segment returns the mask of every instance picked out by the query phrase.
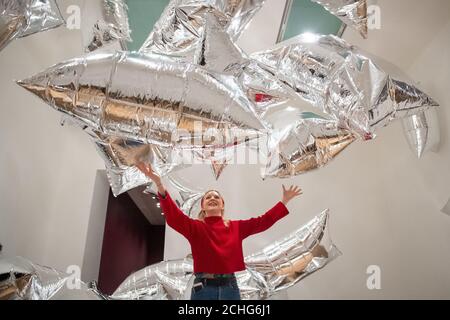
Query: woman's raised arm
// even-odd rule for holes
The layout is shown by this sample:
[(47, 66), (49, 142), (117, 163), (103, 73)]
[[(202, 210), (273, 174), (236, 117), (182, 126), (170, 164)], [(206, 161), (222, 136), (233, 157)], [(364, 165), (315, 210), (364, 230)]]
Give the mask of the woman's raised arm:
[(157, 187), (158, 191), (158, 197), (160, 201), (161, 207), (166, 219), (167, 224), (175, 230), (190, 240), (193, 235), (193, 226), (194, 220), (190, 218), (180, 210), (176, 203), (172, 199), (161, 182), (161, 178), (155, 173), (150, 165), (141, 162), (135, 165), (148, 177), (154, 182)]
[(137, 168), (153, 181), (157, 187), (158, 193), (164, 197), (165, 197), (166, 193), (166, 191), (158, 174), (155, 173), (152, 168), (151, 165), (143, 163), (144, 162), (140, 162), (136, 164)]
[(262, 232), (268, 229), (279, 220), (286, 216), (289, 212), (286, 206), (287, 203), (295, 197), (301, 195), (302, 193), (301, 189), (297, 186), (292, 186), (288, 189), (286, 189), (283, 184), (283, 196), (281, 201), (280, 201), (273, 207), (263, 215), (255, 218), (251, 218), (246, 220), (238, 220), (239, 228), (239, 232), (241, 239), (245, 239), (247, 237), (254, 234)]

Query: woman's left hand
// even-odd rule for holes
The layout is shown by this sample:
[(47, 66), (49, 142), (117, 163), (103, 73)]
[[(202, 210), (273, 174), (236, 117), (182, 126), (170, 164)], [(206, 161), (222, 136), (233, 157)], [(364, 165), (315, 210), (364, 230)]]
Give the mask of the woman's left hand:
[(286, 189), (284, 185), (282, 185), (283, 190), (283, 194), (282, 201), (285, 205), (291, 200), (295, 197), (298, 196), (302, 194), (302, 190), (297, 186), (291, 185), (289, 189)]

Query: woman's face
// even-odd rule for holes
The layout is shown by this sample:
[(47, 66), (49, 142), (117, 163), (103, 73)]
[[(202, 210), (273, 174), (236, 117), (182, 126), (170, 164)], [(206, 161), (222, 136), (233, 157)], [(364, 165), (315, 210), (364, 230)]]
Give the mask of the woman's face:
[(202, 204), (202, 208), (207, 214), (208, 216), (208, 212), (214, 211), (222, 213), (222, 212), (224, 208), (224, 202), (222, 198), (218, 192), (214, 191), (208, 191), (203, 198)]

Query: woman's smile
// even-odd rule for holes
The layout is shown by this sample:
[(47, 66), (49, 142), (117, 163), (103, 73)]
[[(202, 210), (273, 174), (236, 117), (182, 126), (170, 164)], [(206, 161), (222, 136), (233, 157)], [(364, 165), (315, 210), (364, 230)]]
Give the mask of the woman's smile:
[(219, 203), (215, 200), (212, 200), (208, 202), (208, 205), (211, 206), (217, 206), (218, 204)]

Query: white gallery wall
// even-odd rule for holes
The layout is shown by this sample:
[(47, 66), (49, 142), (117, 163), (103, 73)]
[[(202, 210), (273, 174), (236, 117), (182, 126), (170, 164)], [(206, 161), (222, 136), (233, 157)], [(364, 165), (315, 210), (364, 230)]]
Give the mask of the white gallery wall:
[[(4, 245), (4, 255), (21, 255), (35, 262), (51, 266), (64, 271), (70, 265), (82, 266), (97, 169), (103, 168), (103, 163), (97, 154), (94, 146), (79, 128), (60, 125), (61, 115), (31, 94), (18, 86), (12, 81), (28, 77), (56, 63), (79, 55), (83, 52), (81, 34), (80, 30), (70, 30), (62, 27), (57, 29), (14, 41), (0, 52), (0, 168), (0, 242)], [(82, 7), (83, 1), (59, 1), (63, 15), (67, 17), (66, 10), (68, 6), (74, 4)]]
[[(343, 255), (320, 271), (303, 280), (287, 292), (289, 299), (343, 298), (385, 299), (396, 298), (450, 298), (450, 217), (440, 211), (450, 197), (450, 157), (448, 124), (450, 120), (450, 89), (450, 0), (378, 0), (377, 4), (381, 7), (382, 29), (371, 31), (369, 40), (363, 40), (349, 28), (344, 35), (345, 39), (398, 66), (421, 84), (422, 88), (443, 105), (439, 111), (442, 140), (439, 152), (426, 154), (418, 161), (411, 152), (404, 137), (400, 122), (381, 130), (377, 139), (369, 142), (355, 142), (325, 168), (287, 180), (261, 180), (258, 167), (253, 165), (239, 165), (227, 167), (217, 183), (209, 167), (203, 166), (188, 169), (180, 175), (191, 186), (201, 189), (216, 188), (222, 192), (226, 201), (226, 214), (233, 219), (244, 219), (261, 214), (281, 199), (281, 184), (299, 184), (304, 190), (303, 195), (289, 204), (290, 214), (268, 231), (244, 240), (244, 254), (250, 254), (281, 238), (326, 208), (331, 208), (331, 236)], [(21, 255), (36, 262), (64, 270), (70, 265), (83, 266), (84, 280), (94, 280), (98, 271), (103, 209), (106, 204), (106, 186), (98, 170), (103, 168), (103, 163), (86, 135), (77, 128), (59, 125), (61, 115), (15, 84), (12, 80), (25, 78), (54, 64), (82, 53), (82, 31), (60, 28), (16, 41), (0, 52), (0, 241), (3, 245), (5, 255)], [(249, 53), (270, 46), (275, 41), (285, 1), (267, 0), (267, 4), (251, 24), (239, 43)], [(166, 235), (165, 259), (180, 258), (190, 252), (187, 241), (168, 228)], [(366, 270), (371, 264), (381, 267), (381, 290), (368, 290)], [(60, 0), (63, 13), (69, 4), (80, 4), (84, 1)]]

